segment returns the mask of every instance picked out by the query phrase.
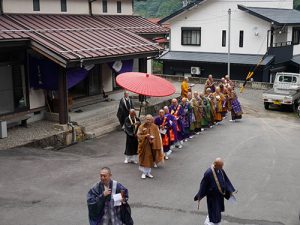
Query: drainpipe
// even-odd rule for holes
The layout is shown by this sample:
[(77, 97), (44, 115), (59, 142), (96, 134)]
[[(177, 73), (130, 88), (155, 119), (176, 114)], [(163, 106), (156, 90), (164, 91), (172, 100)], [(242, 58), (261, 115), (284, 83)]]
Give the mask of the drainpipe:
[(97, 0), (88, 0), (89, 6), (89, 15), (92, 16), (93, 16), (92, 3)]
[(73, 144), (77, 143), (76, 138), (76, 132), (75, 127), (73, 123), (74, 122), (69, 122), (68, 124), (72, 129), (72, 144)]

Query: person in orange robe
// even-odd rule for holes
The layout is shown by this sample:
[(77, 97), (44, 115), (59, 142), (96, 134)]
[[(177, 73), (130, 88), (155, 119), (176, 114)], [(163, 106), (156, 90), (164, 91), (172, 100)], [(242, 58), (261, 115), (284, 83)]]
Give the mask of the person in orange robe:
[(158, 127), (154, 123), (153, 117), (151, 115), (147, 115), (145, 119), (145, 122), (141, 125), (140, 126), (137, 133), (138, 141), (138, 148), (139, 164), (139, 168), (142, 172), (142, 174), (141, 178), (144, 179), (147, 177), (150, 178), (154, 178), (151, 174), (151, 168), (156, 165), (160, 162), (163, 161), (164, 155), (163, 153), (162, 142), (160, 134)]

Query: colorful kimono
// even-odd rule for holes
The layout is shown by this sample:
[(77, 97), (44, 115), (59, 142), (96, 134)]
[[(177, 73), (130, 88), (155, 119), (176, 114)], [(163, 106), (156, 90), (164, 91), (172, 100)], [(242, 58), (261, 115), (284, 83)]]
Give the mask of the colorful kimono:
[(190, 130), (196, 132), (201, 131), (201, 123), (203, 110), (202, 105), (202, 99), (200, 98), (194, 98), (191, 100), (191, 104), (193, 116), (192, 118)]
[(169, 151), (170, 149), (170, 130), (171, 126), (170, 121), (169, 121), (167, 116), (163, 116), (165, 117), (159, 117), (155, 118), (154, 122), (158, 127), (159, 128), (162, 141), (163, 148), (165, 153)]
[(228, 96), (229, 96), (229, 107), (228, 107), (231, 112), (232, 120), (241, 119), (242, 117), (243, 112), (239, 101), (238, 102), (238, 98), (235, 92), (233, 91), (231, 91)]
[(222, 115), (223, 109), (223, 105), (225, 101), (225, 97), (224, 96), (222, 93), (216, 93), (215, 91), (214, 95), (215, 105), (215, 118), (214, 118), (216, 122), (218, 122), (222, 121), (223, 116)]
[(223, 193), (225, 193), (229, 195), (235, 191), (235, 190), (228, 177), (223, 169), (219, 169), (219, 170), (213, 168), (209, 168), (204, 174), (204, 176), (202, 180), (201, 179), (200, 187), (198, 192), (194, 198), (195, 201), (200, 200), (206, 196), (207, 200), (207, 204), (209, 220), (212, 223), (216, 224), (221, 222), (221, 212), (225, 211), (224, 201), (224, 197), (226, 197), (226, 195), (224, 196), (219, 190), (215, 180), (214, 177), (212, 169), (214, 169), (221, 188)]
[(177, 142), (178, 138), (177, 140), (177, 123), (176, 118), (172, 115), (168, 113), (169, 114), (165, 114), (165, 116), (169, 122), (171, 126), (169, 127), (169, 131), (170, 143), (171, 145)]
[(203, 103), (203, 109), (202, 113), (201, 126), (205, 127), (209, 127), (211, 124), (211, 112), (210, 101), (207, 97), (203, 97), (202, 101)]
[(177, 137), (177, 140), (180, 141), (184, 139), (184, 130), (182, 122), (182, 117), (183, 111), (182, 106), (178, 104), (177, 106), (171, 105), (169, 108), (170, 114), (174, 116), (176, 120)]
[(184, 98), (185, 97), (186, 99), (188, 95), (189, 87), (188, 82), (185, 80), (184, 79), (181, 85), (181, 97)]
[(189, 102), (184, 103), (186, 104), (181, 104), (183, 111), (182, 116), (183, 132), (183, 137), (184, 139), (189, 138), (190, 134), (190, 127), (192, 119), (192, 109), (189, 103)]
[[(89, 191), (87, 195), (87, 200), (89, 219), (89, 224), (92, 225), (105, 225), (109, 224), (120, 225), (124, 225), (121, 221), (120, 207), (118, 206), (114, 207), (114, 202), (110, 195), (105, 197), (103, 194), (104, 190), (104, 185), (100, 182), (94, 185)], [(122, 184), (118, 183), (117, 182), (116, 190), (116, 194), (120, 193), (124, 190), (126, 198), (128, 198), (128, 191)], [(112, 179), (108, 188), (112, 189), (113, 184)]]

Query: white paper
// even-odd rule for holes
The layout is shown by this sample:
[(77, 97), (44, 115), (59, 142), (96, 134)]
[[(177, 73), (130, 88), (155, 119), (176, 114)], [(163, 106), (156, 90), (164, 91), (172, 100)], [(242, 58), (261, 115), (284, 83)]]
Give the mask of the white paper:
[(119, 192), (119, 194), (114, 194), (113, 197), (114, 202), (114, 206), (120, 206), (122, 204), (121, 199), (122, 201), (122, 196)]
[(165, 129), (160, 129), (160, 133), (162, 134), (166, 134), (167, 130)]
[(233, 204), (237, 202), (237, 201), (234, 195), (231, 195), (229, 199), (228, 200), (229, 203)]

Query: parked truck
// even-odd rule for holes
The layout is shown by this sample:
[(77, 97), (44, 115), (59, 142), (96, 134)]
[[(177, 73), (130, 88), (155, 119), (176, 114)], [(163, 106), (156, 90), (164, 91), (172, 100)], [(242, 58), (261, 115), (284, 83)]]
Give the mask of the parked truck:
[(290, 108), (291, 111), (295, 111), (297, 110), (298, 102), (300, 99), (300, 74), (295, 73), (291, 73), (281, 72), (276, 74), (273, 86), (273, 88), (269, 90), (264, 92), (263, 95), (264, 105), (265, 109), (269, 109), (270, 105), (286, 106)]

